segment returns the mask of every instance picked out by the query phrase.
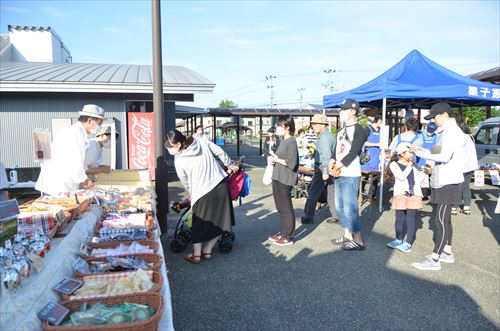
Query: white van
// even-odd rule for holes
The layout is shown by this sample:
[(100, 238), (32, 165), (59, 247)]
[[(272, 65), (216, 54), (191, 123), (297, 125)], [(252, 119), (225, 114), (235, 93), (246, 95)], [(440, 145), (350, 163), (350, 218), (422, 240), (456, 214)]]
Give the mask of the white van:
[(475, 145), (477, 153), (478, 162), (483, 164), (486, 163), (490, 164), (495, 163), (500, 164), (500, 116), (498, 117), (489, 118), (480, 124), (474, 136), (475, 138)]

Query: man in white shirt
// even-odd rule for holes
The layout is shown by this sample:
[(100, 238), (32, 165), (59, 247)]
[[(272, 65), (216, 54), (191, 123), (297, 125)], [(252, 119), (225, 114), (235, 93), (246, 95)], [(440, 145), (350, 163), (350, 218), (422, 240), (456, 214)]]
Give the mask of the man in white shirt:
[[(111, 169), (109, 165), (100, 165), (103, 161), (103, 148), (111, 148), (111, 126), (105, 126), (97, 133), (95, 138), (88, 140), (88, 146), (86, 150), (85, 158), (84, 163), (84, 168), (88, 176), (89, 175), (94, 175), (100, 173), (109, 173)], [(119, 133), (116, 131), (116, 138), (119, 138)]]
[(412, 150), (419, 156), (435, 162), (431, 177), (431, 201), (435, 206), (434, 220), (436, 227), (435, 246), (432, 254), (427, 256), (419, 262), (413, 263), (413, 267), (422, 270), (441, 270), (441, 262), (450, 263), (454, 263), (454, 257), (451, 250), (452, 233), (451, 214), (452, 207), (461, 203), (462, 195), (462, 183), (464, 179), (463, 173), (464, 149), (466, 136), (458, 126), (452, 115), (451, 107), (448, 103), (440, 102), (433, 105), (430, 112), (424, 119), (431, 120), (436, 123), (441, 132), (441, 138), (437, 145), (441, 144), (441, 148), (436, 148), (441, 151), (437, 154), (433, 154), (428, 150), (421, 147), (413, 146)]
[(104, 109), (95, 105), (85, 105), (79, 115), (78, 122), (64, 129), (56, 136), (51, 145), (51, 159), (46, 161), (42, 164), (40, 175), (35, 186), (36, 190), (49, 195), (56, 195), (60, 193), (72, 192), (78, 189), (81, 183), (84, 187), (89, 187), (93, 184), (91, 180), (87, 178), (84, 168), (84, 164), (85, 152), (88, 145), (88, 141), (87, 137), (89, 133), (97, 133), (99, 130), (104, 118)]
[(336, 211), (339, 218), (344, 229), (344, 235), (331, 242), (336, 245), (341, 245), (344, 250), (352, 251), (365, 249), (361, 235), (361, 222), (359, 214), (358, 196), (361, 174), (361, 167), (359, 159), (359, 155), (363, 146), (367, 139), (368, 135), (367, 131), (362, 127), (358, 123), (357, 115), (359, 110), (359, 102), (348, 98), (341, 106), (341, 110), (339, 116), (340, 120), (344, 123), (344, 127), (337, 133), (337, 140), (332, 158), (329, 164), (329, 172), (331, 176), (337, 177), (334, 182), (335, 188), (335, 201)]

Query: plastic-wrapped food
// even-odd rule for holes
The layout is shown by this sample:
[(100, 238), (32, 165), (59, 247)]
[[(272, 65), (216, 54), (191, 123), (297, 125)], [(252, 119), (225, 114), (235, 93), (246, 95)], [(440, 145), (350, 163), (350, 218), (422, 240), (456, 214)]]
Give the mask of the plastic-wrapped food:
[(89, 308), (88, 303), (84, 303), (79, 311), (72, 313), (69, 318), (63, 325), (82, 326), (97, 325), (116, 324), (147, 320), (155, 314), (155, 310), (151, 306), (125, 302), (122, 304), (117, 304), (113, 306), (108, 306), (98, 301), (95, 305)]

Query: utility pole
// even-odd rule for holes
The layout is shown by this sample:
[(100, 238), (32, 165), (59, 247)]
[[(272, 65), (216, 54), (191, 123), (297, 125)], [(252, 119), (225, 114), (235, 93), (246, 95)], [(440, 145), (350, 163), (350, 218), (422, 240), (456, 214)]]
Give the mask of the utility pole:
[(297, 90), (300, 94), (300, 110), (302, 107), (303, 95), (303, 91), (306, 89), (302, 87), (298, 88)]
[(336, 74), (336, 73), (341, 71), (339, 70), (338, 72), (337, 70), (328, 68), (323, 70), (324, 73), (329, 74), (329, 78), (327, 82), (323, 83), (322, 86), (328, 91), (334, 93), (336, 90), (334, 86), (334, 74)]
[(154, 123), (154, 138), (155, 136), (154, 149), (156, 162), (155, 177), (155, 189), (157, 197), (157, 217), (162, 233), (166, 233), (167, 228), (168, 196), (168, 191), (167, 168), (163, 153), (164, 153), (163, 141), (164, 141), (164, 122), (163, 85), (162, 68), (161, 29), (160, 0), (151, 0), (152, 18), (152, 34), (153, 68), (153, 101)]
[(274, 95), (273, 91), (274, 85), (273, 79), (277, 78), (276, 76), (270, 75), (266, 75), (265, 80), (266, 78), (267, 88), (270, 89), (270, 107), (268, 108), (273, 108), (274, 104)]

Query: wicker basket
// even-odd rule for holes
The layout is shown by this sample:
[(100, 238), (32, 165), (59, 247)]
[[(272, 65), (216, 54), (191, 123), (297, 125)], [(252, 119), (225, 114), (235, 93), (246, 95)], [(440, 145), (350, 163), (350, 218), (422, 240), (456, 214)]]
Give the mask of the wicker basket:
[[(155, 238), (153, 231), (149, 230), (146, 231), (146, 232), (148, 240), (154, 240)], [(99, 231), (100, 227), (98, 228), (97, 229), (97, 225), (94, 230), (94, 236), (100, 237), (99, 236)], [(112, 241), (115, 242), (124, 242), (122, 241)]]
[[(152, 263), (151, 270), (158, 272), (160, 271), (160, 267), (161, 267), (163, 263), (163, 259), (160, 255), (156, 254), (128, 254), (124, 256), (133, 256), (138, 257), (143, 259), (148, 263)], [(93, 262), (102, 261), (102, 262), (106, 261), (106, 257), (83, 257), (88, 263)], [(112, 273), (113, 272), (100, 273), (84, 274), (78, 273), (80, 272), (75, 272), (75, 277), (81, 277), (93, 275)]]
[[(125, 241), (121, 241), (109, 242), (97, 243), (89, 242), (88, 241), (87, 246), (92, 249), (99, 248), (114, 248), (118, 246), (120, 244), (130, 245), (130, 244), (135, 241), (131, 240), (127, 240)], [(150, 247), (155, 253), (157, 252), (159, 247), (158, 243), (154, 240), (138, 240), (135, 242), (137, 242), (141, 245), (145, 246), (146, 245)]]
[(158, 330), (158, 325), (163, 314), (164, 304), (162, 296), (155, 293), (141, 293), (139, 294), (132, 294), (125, 296), (119, 296), (102, 298), (64, 301), (59, 304), (69, 309), (71, 314), (72, 313), (79, 310), (84, 303), (88, 303), (92, 305), (99, 301), (109, 306), (117, 304), (121, 304), (125, 302), (149, 305), (154, 308), (155, 314), (147, 320), (127, 323), (87, 326), (57, 326), (51, 325), (46, 321), (42, 321), (42, 329), (46, 331), (98, 331), (102, 330), (131, 331), (143, 331)]
[[(102, 299), (110, 297), (123, 296), (128, 296), (132, 294), (139, 293), (159, 293), (162, 287), (164, 282), (163, 278), (159, 272), (153, 271), (152, 276), (153, 287), (149, 291), (145, 292), (135, 292), (119, 295), (110, 295), (112, 296), (104, 295), (97, 295), (92, 297), (86, 298), (75, 298), (74, 296), (70, 296), (66, 294), (62, 294), (63, 300), (84, 300), (97, 299), (101, 298)], [(99, 276), (99, 274), (94, 274), (90, 275), (86, 275), (82, 277), (76, 277), (77, 280), (84, 281), (84, 278), (87, 277)], [(105, 276), (108, 275), (113, 275), (116, 273), (107, 273), (103, 274), (100, 274)], [(128, 272), (123, 272), (126, 273)]]

